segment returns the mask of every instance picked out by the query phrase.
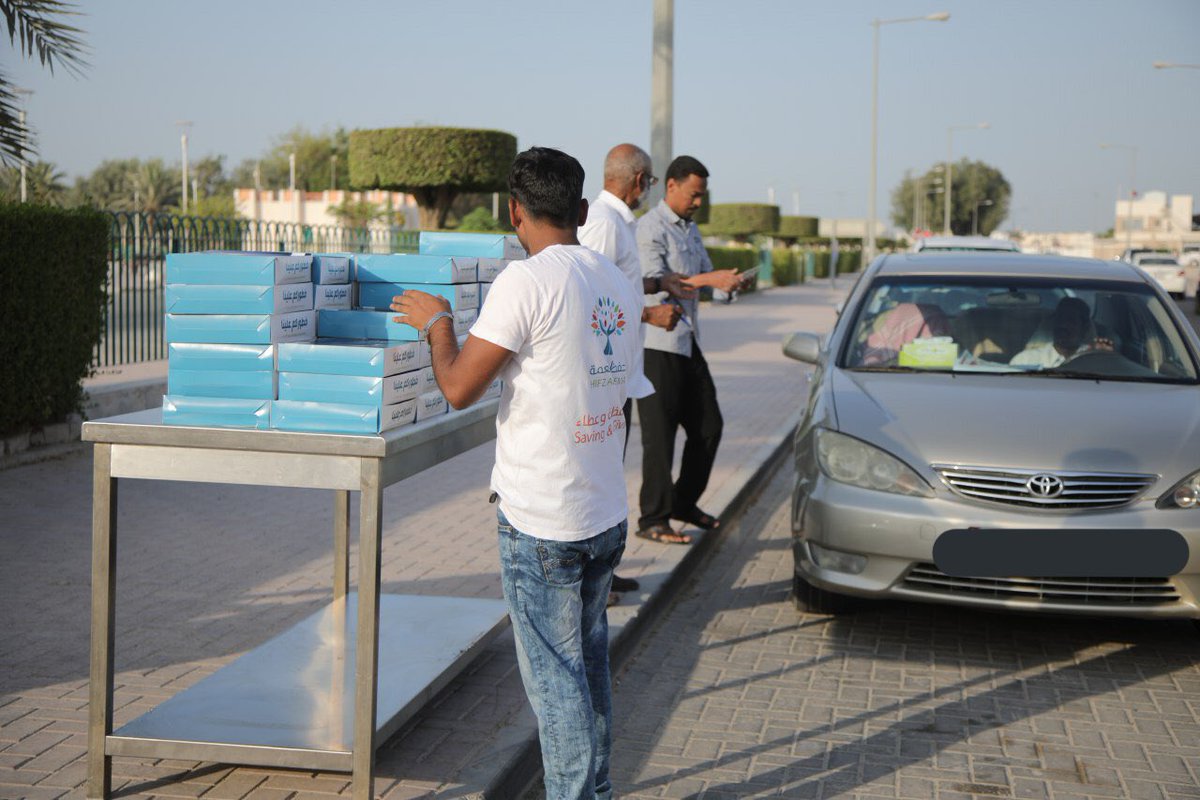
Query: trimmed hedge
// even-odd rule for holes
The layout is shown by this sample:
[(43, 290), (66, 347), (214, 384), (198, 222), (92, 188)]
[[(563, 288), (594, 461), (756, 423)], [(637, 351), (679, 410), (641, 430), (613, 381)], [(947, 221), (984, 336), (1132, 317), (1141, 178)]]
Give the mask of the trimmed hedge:
[[(758, 266), (758, 250), (753, 248), (739, 247), (724, 247), (714, 246), (706, 248), (713, 265), (714, 270), (735, 269), (740, 272)], [(702, 299), (711, 299), (711, 289), (705, 287), (700, 290)], [(757, 275), (749, 287), (743, 291), (747, 293), (757, 290)]]
[(787, 215), (781, 216), (776, 234), (779, 238), (791, 238), (814, 237), (818, 235), (818, 217)]
[(789, 285), (804, 282), (804, 253), (785, 248), (774, 248), (771, 253), (772, 267), (772, 277), (774, 284), (778, 286)]
[(6, 362), (0, 384), (0, 434), (7, 435), (57, 422), (82, 408), (82, 379), (90, 374), (94, 348), (100, 338), (106, 305), (107, 257), (109, 221), (103, 213), (85, 208), (66, 210), (45, 206), (0, 203), (0, 348)]
[(779, 227), (780, 215), (778, 206), (757, 203), (712, 204), (705, 233), (720, 236), (747, 236), (758, 233), (771, 233)]
[(461, 192), (488, 192), (505, 190), (509, 170), (517, 152), (517, 141), (514, 135), (503, 131), (436, 127), (417, 127), (351, 131), (349, 138), (350, 184), (357, 189), (379, 188), (412, 193), (419, 203), (422, 229), (442, 227), (455, 196)]

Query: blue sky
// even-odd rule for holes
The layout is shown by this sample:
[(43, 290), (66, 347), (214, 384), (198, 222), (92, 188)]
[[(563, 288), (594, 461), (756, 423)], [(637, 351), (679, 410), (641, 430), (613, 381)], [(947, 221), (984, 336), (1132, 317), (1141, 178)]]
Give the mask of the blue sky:
[[(801, 213), (823, 216), (865, 216), (869, 173), (871, 21), (949, 11), (950, 21), (883, 26), (880, 79), (879, 209), (883, 217), (904, 170), (922, 171), (946, 156), (947, 127), (987, 121), (991, 129), (954, 134), (954, 154), (988, 162), (1002, 170), (1014, 188), (1010, 224), (1034, 230), (1101, 229), (1112, 225), (1113, 203), (1129, 185), (1129, 152), (1099, 149), (1101, 141), (1137, 145), (1137, 189), (1200, 195), (1200, 69), (1154, 70), (1154, 60), (1200, 63), (1200, 3), (1195, 0), (897, 0), (886, 2), (783, 0), (675, 0), (675, 154), (693, 154), (708, 165), (714, 202), (764, 201), (771, 185), (784, 213), (793, 213), (793, 193), (798, 193)], [(614, 143), (630, 140), (649, 149), (651, 0), (555, 0), (420, 2), (269, 0), (179, 2), (161, 0), (82, 3), (92, 66), (81, 79), (47, 73), (5, 51), (1, 62), (17, 85), (32, 88), (28, 119), (38, 132), (41, 155), (74, 177), (109, 157), (179, 158), (178, 119), (193, 120), (191, 156), (224, 154), (230, 166), (266, 151), (274, 137), (300, 123), (312, 130), (437, 124), (492, 128), (513, 132), (521, 146), (558, 146), (579, 158), (588, 172), (587, 194), (598, 192), (603, 154)]]

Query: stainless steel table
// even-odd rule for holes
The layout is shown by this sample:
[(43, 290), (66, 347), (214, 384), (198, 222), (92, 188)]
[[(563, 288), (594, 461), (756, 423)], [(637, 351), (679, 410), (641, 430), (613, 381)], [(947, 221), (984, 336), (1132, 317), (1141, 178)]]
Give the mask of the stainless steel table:
[[(167, 426), (158, 409), (83, 423), (82, 439), (94, 443), (92, 590), (88, 798), (107, 798), (111, 791), (111, 759), (114, 755), (181, 759), (352, 772), (354, 799), (372, 798), (375, 749), (508, 625), (503, 601), (467, 598), (379, 595), (383, 488), (495, 437), (496, 400), (466, 410), (375, 436), (363, 436)], [(113, 732), (114, 636), (118, 479), (130, 478), (327, 489), (334, 490), (334, 543), (333, 598), (329, 606), (118, 730)], [(360, 491), (358, 592), (349, 592), (350, 491)]]

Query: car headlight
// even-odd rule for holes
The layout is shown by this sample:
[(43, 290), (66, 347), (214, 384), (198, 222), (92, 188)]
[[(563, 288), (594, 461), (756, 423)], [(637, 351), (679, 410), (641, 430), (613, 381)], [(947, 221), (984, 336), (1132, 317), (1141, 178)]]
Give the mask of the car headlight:
[(1175, 508), (1180, 509), (1191, 509), (1200, 506), (1200, 471), (1196, 471), (1187, 477), (1162, 496), (1156, 504), (1158, 508), (1169, 509)]
[(818, 428), (815, 432), (817, 460), (823, 472), (833, 480), (868, 489), (913, 496), (933, 497), (932, 489), (915, 471), (893, 456), (880, 449), (846, 435), (826, 429)]

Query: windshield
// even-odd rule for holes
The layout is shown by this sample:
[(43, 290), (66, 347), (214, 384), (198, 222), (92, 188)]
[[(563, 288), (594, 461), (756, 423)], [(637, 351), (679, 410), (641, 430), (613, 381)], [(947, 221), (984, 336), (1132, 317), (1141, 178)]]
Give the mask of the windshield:
[(1021, 278), (910, 277), (878, 279), (871, 285), (857, 309), (852, 331), (842, 352), (840, 367), (865, 371), (944, 371), (1142, 381), (1196, 382), (1197, 366), (1172, 316), (1150, 287), (1141, 284)]

